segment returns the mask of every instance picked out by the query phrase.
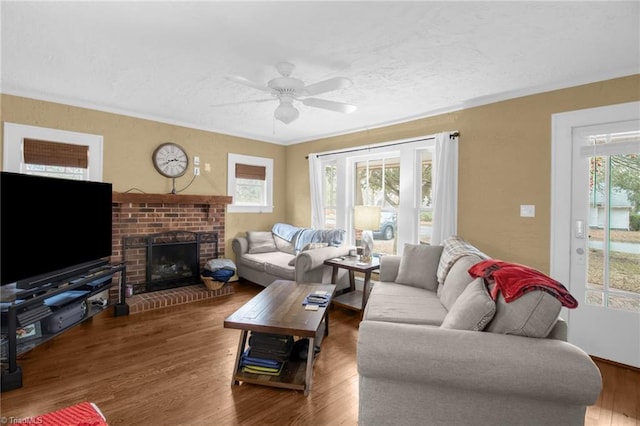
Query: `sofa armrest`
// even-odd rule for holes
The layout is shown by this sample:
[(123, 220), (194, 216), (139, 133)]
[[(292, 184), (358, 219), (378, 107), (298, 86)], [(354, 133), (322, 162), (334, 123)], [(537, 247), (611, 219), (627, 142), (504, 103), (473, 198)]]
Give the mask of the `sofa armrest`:
[(401, 256), (393, 255), (385, 255), (380, 257), (380, 270), (379, 277), (380, 281), (387, 282), (394, 282), (398, 274), (400, 264)]
[(574, 345), (556, 339), (541, 339), (482, 332), (442, 329), (438, 327), (410, 324), (389, 323), (374, 321), (362, 321), (359, 327), (357, 353), (358, 372), (362, 378), (366, 376), (394, 382), (410, 382), (423, 384), (427, 387), (446, 387), (497, 395), (513, 395), (586, 406), (591, 405), (597, 400), (602, 387), (601, 375), (597, 367), (586, 353)]
[(244, 254), (248, 253), (248, 240), (246, 237), (242, 236), (237, 236), (239, 237), (235, 237), (232, 241), (232, 249), (236, 255), (236, 259), (238, 259)]
[(296, 257), (295, 265), (296, 273), (296, 280), (298, 280), (298, 275), (303, 274), (324, 265), (325, 260), (348, 255), (349, 250), (349, 246), (343, 246), (337, 247), (329, 246), (300, 252)]

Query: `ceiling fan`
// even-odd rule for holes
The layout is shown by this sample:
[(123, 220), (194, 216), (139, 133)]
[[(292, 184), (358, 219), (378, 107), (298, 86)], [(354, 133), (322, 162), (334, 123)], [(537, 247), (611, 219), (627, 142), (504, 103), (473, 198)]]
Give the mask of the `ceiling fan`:
[(272, 98), (247, 101), (254, 103), (278, 100), (279, 105), (274, 112), (274, 117), (287, 125), (299, 117), (299, 111), (293, 105), (293, 101), (299, 101), (304, 105), (344, 113), (351, 113), (358, 108), (353, 105), (312, 97), (316, 95), (340, 89), (349, 87), (353, 84), (350, 79), (343, 77), (336, 77), (308, 85), (301, 80), (290, 76), (296, 66), (287, 62), (276, 63), (276, 68), (281, 76), (269, 80), (266, 85), (253, 81), (241, 76), (226, 76), (227, 79), (271, 94)]

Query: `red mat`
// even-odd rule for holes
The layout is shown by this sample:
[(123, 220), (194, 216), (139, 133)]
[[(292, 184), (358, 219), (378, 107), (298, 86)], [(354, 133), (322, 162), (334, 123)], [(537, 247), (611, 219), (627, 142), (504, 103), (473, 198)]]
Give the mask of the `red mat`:
[(20, 419), (17, 421), (12, 421), (12, 424), (36, 424), (46, 426), (108, 426), (105, 418), (101, 412), (95, 404), (88, 402), (84, 402), (79, 404), (68, 407), (39, 416)]

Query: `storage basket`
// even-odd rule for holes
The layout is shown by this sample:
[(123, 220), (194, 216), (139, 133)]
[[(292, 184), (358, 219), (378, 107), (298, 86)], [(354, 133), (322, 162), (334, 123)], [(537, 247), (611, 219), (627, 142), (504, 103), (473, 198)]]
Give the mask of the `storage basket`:
[(201, 275), (201, 279), (202, 279), (205, 286), (208, 290), (218, 290), (224, 286), (226, 282), (218, 281), (216, 280), (211, 277), (209, 277)]

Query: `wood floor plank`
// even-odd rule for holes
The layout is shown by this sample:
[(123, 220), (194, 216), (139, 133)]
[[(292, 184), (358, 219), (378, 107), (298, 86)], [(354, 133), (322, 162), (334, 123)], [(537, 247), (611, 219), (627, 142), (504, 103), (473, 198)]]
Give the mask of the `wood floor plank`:
[(598, 399), (594, 405), (587, 408), (585, 419), (585, 426), (625, 426), (629, 425), (640, 426), (640, 370), (630, 367), (595, 358), (594, 361), (600, 370), (603, 381), (603, 389)]
[[(260, 291), (261, 287), (243, 282), (234, 284), (235, 294), (221, 298), (191, 303), (129, 316), (116, 318), (105, 312), (25, 354), (19, 361), (23, 369), (24, 387), (0, 394), (0, 415), (8, 417), (32, 417), (84, 401), (94, 402), (100, 407), (111, 425), (256, 425), (260, 424), (321, 425), (357, 426), (358, 404), (358, 379), (356, 363), (356, 345), (360, 313), (340, 308), (330, 309), (330, 335), (323, 341), (321, 353), (314, 367), (313, 390), (307, 398), (299, 391), (246, 384), (230, 386), (240, 330), (223, 328), (224, 319)], [(640, 371), (595, 360), (603, 375), (604, 388), (596, 404), (587, 410), (585, 425), (592, 426), (640, 425)]]

